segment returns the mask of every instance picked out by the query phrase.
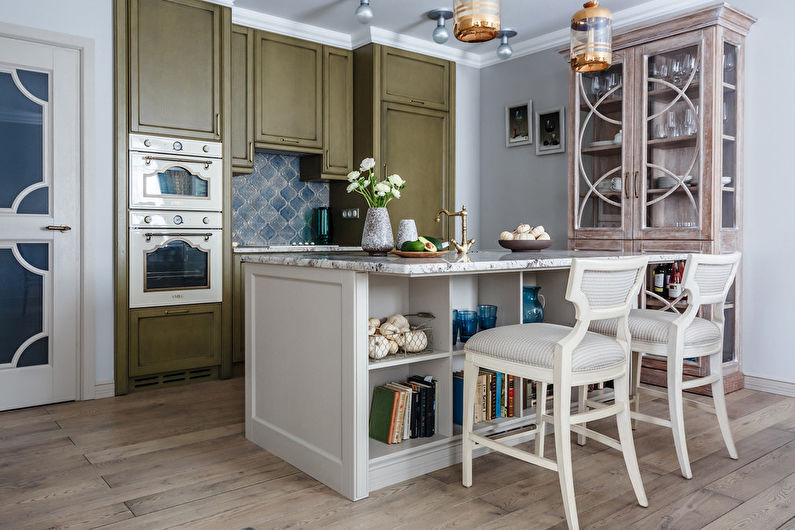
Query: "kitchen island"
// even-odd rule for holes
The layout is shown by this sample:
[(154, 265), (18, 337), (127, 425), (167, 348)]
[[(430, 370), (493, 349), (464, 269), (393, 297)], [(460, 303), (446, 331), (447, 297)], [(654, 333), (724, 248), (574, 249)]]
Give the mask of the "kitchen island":
[[(363, 253), (250, 254), (242, 256), (245, 294), (246, 437), (352, 500), (364, 499), (370, 491), (460, 462), (460, 426), (453, 422), (453, 372), (463, 368), (463, 345), (453, 344), (452, 309), (473, 309), (479, 304), (498, 305), (497, 326), (521, 323), (523, 285), (539, 285), (546, 299), (545, 322), (572, 324), (574, 316), (573, 308), (564, 298), (572, 257), (616, 259), (629, 253), (550, 251), (523, 253), (484, 251), (462, 256), (452, 252), (435, 259), (407, 259), (395, 257), (370, 257)], [(412, 375), (429, 376), (436, 380), (436, 430), (432, 437), (407, 439), (397, 444), (386, 444), (368, 437), (370, 401), (374, 387), (395, 381), (403, 381)], [(420, 353), (391, 355), (377, 361), (368, 358), (368, 318), (431, 312), (426, 324), (430, 328), (428, 349)], [(516, 416), (477, 423), (476, 430), (484, 434), (494, 434), (533, 423), (535, 416), (521, 382), (515, 390)], [(685, 259), (683, 254), (649, 254), (652, 263)], [(517, 444), (533, 437), (514, 439)], [(488, 451), (481, 447), (476, 457)]]

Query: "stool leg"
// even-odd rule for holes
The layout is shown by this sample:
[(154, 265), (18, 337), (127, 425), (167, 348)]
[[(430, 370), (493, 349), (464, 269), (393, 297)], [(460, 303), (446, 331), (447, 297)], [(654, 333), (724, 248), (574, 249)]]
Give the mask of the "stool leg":
[[(583, 385), (578, 388), (578, 412), (583, 413), (587, 411), (586, 404), (588, 389), (588, 385)], [(577, 438), (577, 442), (579, 446), (584, 446), (586, 442), (586, 435), (578, 434)], [(586, 423), (582, 423), (582, 427), (585, 428), (586, 427)]]
[(731, 431), (725, 403), (722, 375), (722, 361), (720, 352), (710, 356), (710, 374), (718, 374), (722, 376), (711, 385), (713, 400), (718, 421), (727, 449), (731, 458), (736, 460), (738, 456), (734, 443)]
[(630, 480), (638, 502), (642, 507), (647, 507), (648, 503), (639, 468), (635, 450), (630, 417), (629, 385), (628, 374), (614, 380), (615, 400), (616, 404), (623, 404), (624, 406), (621, 411), (617, 414), (616, 419), (622, 451)]
[(465, 361), (463, 392), (464, 396), (463, 419), (462, 448), (462, 484), (466, 487), (471, 487), (472, 483), (472, 461), (473, 443), (469, 435), (473, 432), (474, 416), (474, 409), (475, 395), (478, 371), (477, 368), (471, 360), (467, 359)]
[(536, 434), (535, 443), (536, 455), (540, 457), (544, 457), (545, 426), (546, 422), (541, 417), (546, 413), (546, 398), (548, 383), (541, 381), (535, 381), (536, 393), (536, 423), (538, 430)]
[(687, 479), (692, 478), (686, 442), (686, 438), (684, 426), (683, 407), (683, 360), (677, 355), (669, 355), (667, 365), (668, 403), (672, 432), (677, 456), (683, 476)]
[[(632, 397), (631, 404), (633, 412), (639, 412), (640, 396), (639, 392), (642, 366), (642, 353), (633, 351), (631, 354), (632, 380)], [(632, 429), (635, 430), (637, 426), (637, 422), (633, 418), (632, 423)]]
[(554, 433), (557, 465), (564, 509), (568, 525), (571, 530), (579, 529), (574, 490), (572, 462), (571, 456), (570, 413), (571, 387), (561, 388), (561, 384), (555, 384), (553, 401), (554, 417)]

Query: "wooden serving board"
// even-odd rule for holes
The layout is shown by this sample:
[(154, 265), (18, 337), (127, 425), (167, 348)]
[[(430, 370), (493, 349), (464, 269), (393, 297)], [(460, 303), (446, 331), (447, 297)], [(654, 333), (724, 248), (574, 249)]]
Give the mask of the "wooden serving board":
[(390, 252), (398, 256), (406, 258), (434, 258), (448, 253), (449, 250), (438, 251), (434, 252), (420, 251), (415, 252), (413, 251), (404, 251), (395, 249)]

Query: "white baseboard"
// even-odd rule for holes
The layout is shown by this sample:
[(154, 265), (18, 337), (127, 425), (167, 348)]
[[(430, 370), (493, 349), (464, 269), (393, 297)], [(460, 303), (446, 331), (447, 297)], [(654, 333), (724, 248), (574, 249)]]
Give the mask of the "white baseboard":
[(115, 392), (114, 381), (98, 383), (95, 386), (95, 394), (94, 399), (99, 399), (111, 397), (115, 397)]
[(795, 397), (795, 382), (782, 381), (756, 376), (744, 375), (744, 386), (749, 389), (783, 395), (790, 397)]

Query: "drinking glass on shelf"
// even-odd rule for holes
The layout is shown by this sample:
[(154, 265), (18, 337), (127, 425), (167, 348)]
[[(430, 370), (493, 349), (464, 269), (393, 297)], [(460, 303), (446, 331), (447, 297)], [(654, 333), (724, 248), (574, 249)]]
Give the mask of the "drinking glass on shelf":
[(480, 330), (490, 329), (496, 326), (496, 322), (497, 306), (493, 305), (478, 305), (477, 309), (478, 311), (478, 321)]
[(602, 83), (599, 75), (594, 75), (592, 78), (591, 87), (591, 91), (593, 96), (595, 100), (599, 99), (602, 88)]
[(477, 332), (477, 312), (473, 310), (458, 310), (460, 337), (461, 342), (465, 342)]
[(696, 123), (695, 116), (691, 108), (687, 108), (685, 111), (684, 121), (684, 125), (685, 135), (690, 136), (695, 135), (697, 131), (697, 127)]
[(723, 57), (723, 65), (724, 71), (732, 71), (735, 67), (735, 58), (734, 54), (731, 50), (730, 52), (724, 52)]
[(674, 110), (669, 110), (667, 114), (667, 128), (669, 137), (676, 137), (680, 136), (680, 131), (678, 125), (676, 113)]
[(674, 84), (680, 84), (683, 78), (683, 64), (682, 60), (679, 56), (675, 56), (671, 63), (671, 74)]
[(655, 127), (655, 139), (662, 139), (667, 137), (667, 133), (666, 124), (661, 120), (656, 120)]

